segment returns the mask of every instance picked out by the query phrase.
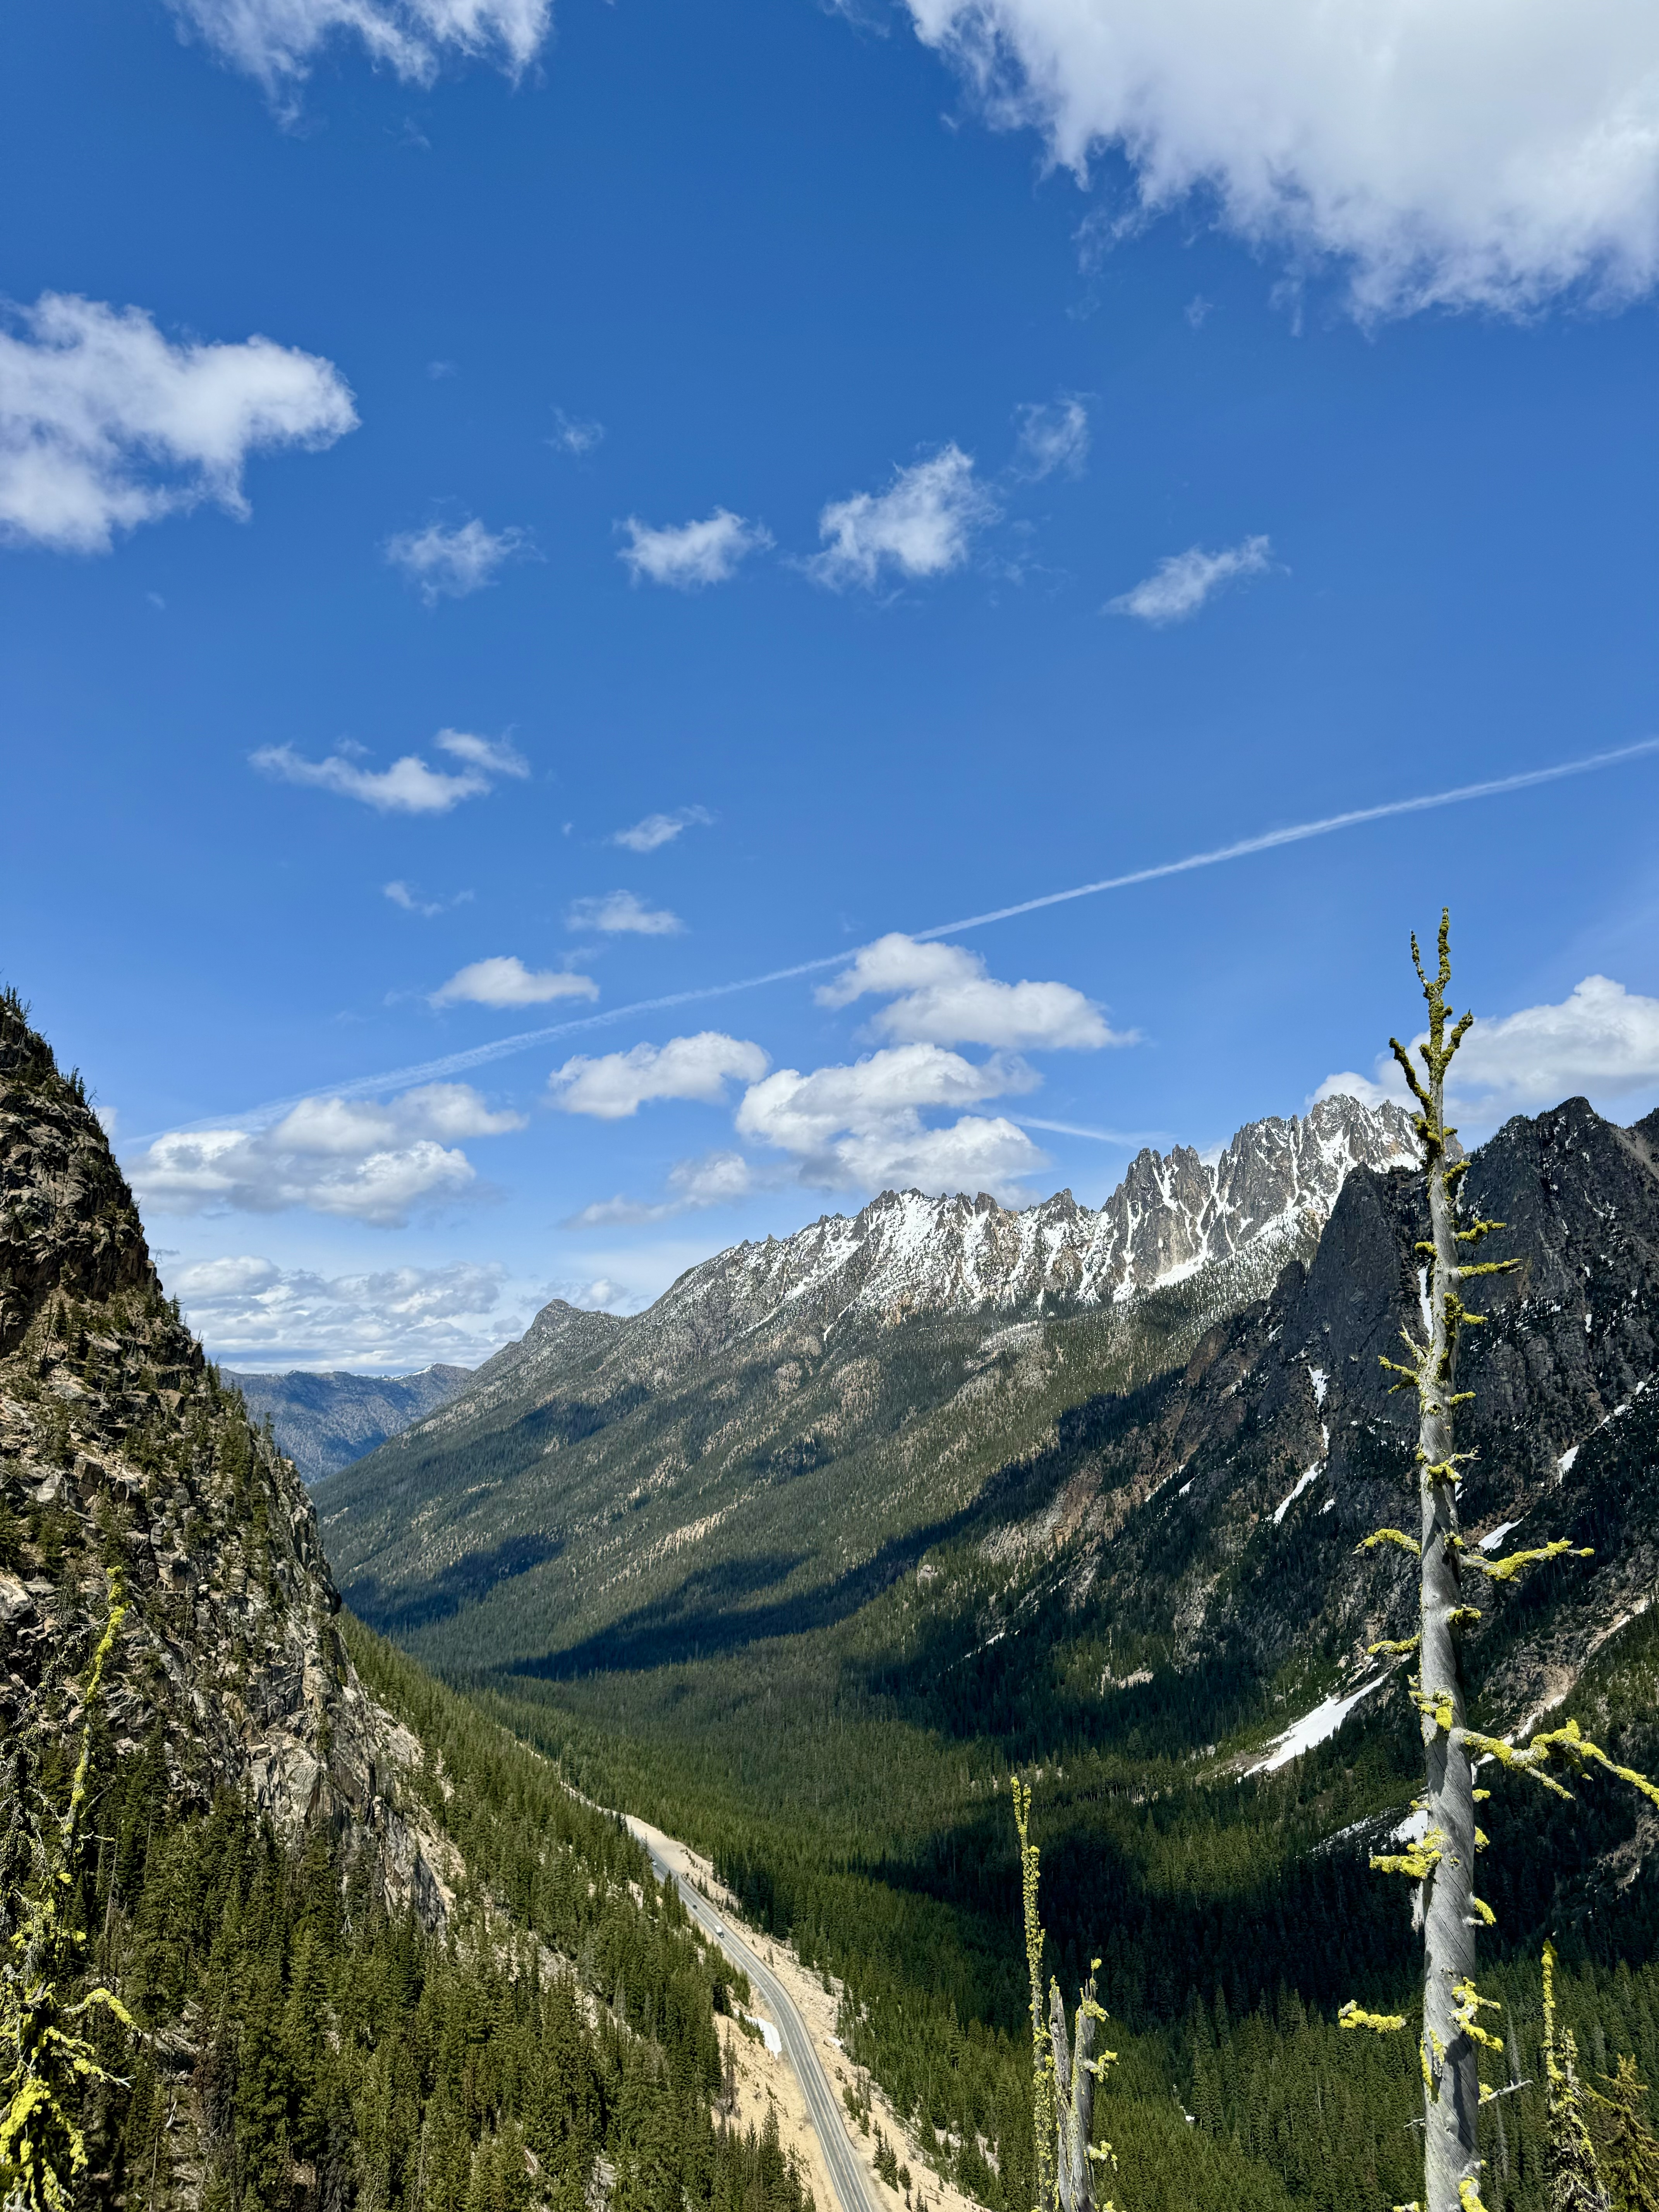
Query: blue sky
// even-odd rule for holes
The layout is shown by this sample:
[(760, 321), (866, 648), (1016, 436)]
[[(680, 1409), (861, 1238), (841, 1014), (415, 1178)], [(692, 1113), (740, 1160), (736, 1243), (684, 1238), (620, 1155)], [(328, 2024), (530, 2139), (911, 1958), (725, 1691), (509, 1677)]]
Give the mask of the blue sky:
[[(0, 701), (9, 799), (0, 967), (106, 1107), (164, 1265), (213, 1348), (242, 1364), (398, 1365), (482, 1356), (551, 1294), (634, 1306), (708, 1251), (855, 1205), (887, 1182), (1100, 1200), (1139, 1140), (1212, 1145), (1257, 1115), (1299, 1111), (1333, 1073), (1372, 1081), (1389, 1033), (1415, 1024), (1405, 937), (1453, 900), (1460, 983), (1492, 1025), (1471, 1070), (1468, 1128), (1582, 1091), (1626, 1121), (1659, 1103), (1659, 760), (1655, 711), (1659, 25), (1638, 6), (1412, 11), (1398, 0), (1350, 0), (1346, 46), (1310, 1), (994, 0), (893, 6), (513, 0), (19, 0), (0, 27), (8, 233), (0, 262)], [(938, 926), (1328, 817), (1613, 753), (1598, 770), (1353, 827), (930, 939)], [(599, 1023), (465, 1066), (473, 1048), (593, 1016)], [(810, 972), (718, 997), (708, 988), (817, 962)]]

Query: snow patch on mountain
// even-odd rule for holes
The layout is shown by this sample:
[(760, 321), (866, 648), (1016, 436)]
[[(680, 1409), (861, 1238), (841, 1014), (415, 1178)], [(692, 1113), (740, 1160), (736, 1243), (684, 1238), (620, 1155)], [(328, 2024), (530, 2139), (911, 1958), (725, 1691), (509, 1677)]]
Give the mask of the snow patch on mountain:
[(931, 1197), (915, 1190), (884, 1193), (854, 1217), (830, 1216), (787, 1238), (738, 1246), (695, 1269), (667, 1294), (665, 1305), (707, 1296), (714, 1276), (755, 1328), (791, 1306), (820, 1313), (826, 1326), (855, 1313), (896, 1321), (913, 1314), (1122, 1303), (1275, 1238), (1288, 1241), (1322, 1230), (1345, 1180), (1356, 1166), (1384, 1169), (1412, 1163), (1415, 1147), (1408, 1117), (1391, 1103), (1371, 1109), (1344, 1097), (1319, 1102), (1305, 1117), (1271, 1118), (1248, 1125), (1210, 1162), (1190, 1147), (1139, 1153), (1119, 1186), (1097, 1211), (1079, 1205), (1067, 1190), (1024, 1211), (1008, 1211), (986, 1194)]

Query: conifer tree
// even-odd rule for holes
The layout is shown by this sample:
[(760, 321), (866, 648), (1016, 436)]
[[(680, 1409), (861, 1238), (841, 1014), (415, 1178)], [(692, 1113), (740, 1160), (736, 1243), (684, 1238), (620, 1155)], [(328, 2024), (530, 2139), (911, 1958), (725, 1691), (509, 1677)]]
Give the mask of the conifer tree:
[[(1516, 1261), (1480, 1261), (1464, 1255), (1505, 1224), (1470, 1215), (1460, 1204), (1460, 1187), (1469, 1164), (1445, 1118), (1445, 1075), (1474, 1018), (1468, 1010), (1454, 1021), (1446, 995), (1451, 976), (1449, 910), (1442, 911), (1436, 971), (1426, 973), (1414, 933), (1411, 953), (1429, 1012), (1427, 1039), (1418, 1047), (1424, 1075), (1398, 1038), (1389, 1042), (1419, 1108), (1413, 1120), (1425, 1179), (1431, 1237), (1418, 1243), (1426, 1328), (1421, 1339), (1402, 1331), (1409, 1362), (1382, 1361), (1417, 1397), (1420, 1419), (1415, 1460), (1420, 1533), (1385, 1527), (1363, 1540), (1360, 1549), (1394, 1545), (1419, 1561), (1419, 1633), (1370, 1646), (1371, 1655), (1416, 1659), (1408, 1690), (1419, 1717), (1425, 1764), (1425, 1792), (1413, 1805), (1424, 1832), (1401, 1853), (1372, 1857), (1373, 1868), (1404, 1875), (1416, 1884), (1415, 1923), (1424, 1932), (1423, 2003), (1419, 2051), (1425, 2094), (1425, 2188), (1419, 2212), (1486, 2212), (1479, 2191), (1479, 2048), (1503, 2049), (1480, 2015), (1498, 2007), (1474, 1984), (1476, 1932), (1495, 1917), (1474, 1890), (1474, 1859), (1486, 1839), (1476, 1823), (1475, 1761), (1483, 1755), (1569, 1799), (1572, 1793), (1545, 1770), (1555, 1760), (1578, 1772), (1596, 1765), (1620, 1777), (1659, 1805), (1659, 1789), (1633, 1770), (1617, 1765), (1570, 1720), (1520, 1748), (1468, 1726), (1462, 1642), (1480, 1615), (1464, 1589), (1466, 1573), (1507, 1583), (1528, 1565), (1573, 1552), (1565, 1538), (1492, 1560), (1463, 1541), (1457, 1513), (1461, 1469), (1474, 1455), (1455, 1449), (1455, 1413), (1473, 1394), (1455, 1390), (1460, 1332), (1486, 1320), (1465, 1305), (1461, 1291), (1474, 1279), (1510, 1272)], [(1369, 2014), (1350, 2002), (1340, 2014), (1344, 2026), (1389, 2032), (1405, 2027), (1404, 2016)]]
[(1555, 2019), (1554, 1970), (1556, 1960), (1553, 1945), (1547, 1942), (1543, 1951), (1543, 2027), (1542, 2051), (1546, 2078), (1549, 2200), (1550, 2212), (1609, 2212), (1584, 2112), (1584, 2091), (1577, 2077), (1576, 2040), (1571, 2029), (1563, 2030), (1558, 2039)]
[(1626, 2053), (1618, 2057), (1614, 2075), (1606, 2077), (1607, 2091), (1589, 2093), (1607, 2114), (1602, 2165), (1613, 2212), (1659, 2212), (1659, 2145), (1647, 2123), (1643, 2106), (1648, 2092), (1632, 2057)]

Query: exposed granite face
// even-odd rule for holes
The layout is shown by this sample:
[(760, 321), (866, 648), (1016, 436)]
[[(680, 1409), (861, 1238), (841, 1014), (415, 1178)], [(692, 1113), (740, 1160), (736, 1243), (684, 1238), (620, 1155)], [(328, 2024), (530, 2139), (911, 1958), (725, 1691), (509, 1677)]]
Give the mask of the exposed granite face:
[(17, 1015), (0, 1010), (0, 1357), (14, 1351), (46, 1297), (57, 1291), (81, 1298), (106, 1300), (123, 1290), (152, 1290), (155, 1279), (132, 1199), (106, 1143), (86, 1142), (87, 1127), (99, 1130), (76, 1078), (60, 1078), (48, 1046)]
[(244, 1372), (222, 1367), (222, 1380), (240, 1389), (256, 1423), (270, 1419), (278, 1446), (309, 1486), (361, 1457), (451, 1399), (473, 1380), (472, 1370), (436, 1364), (416, 1373), (380, 1376), (339, 1371)]
[[(1415, 1584), (1409, 1562), (1390, 1552), (1356, 1555), (1356, 1541), (1380, 1524), (1414, 1527), (1414, 1400), (1392, 1392), (1380, 1356), (1401, 1357), (1401, 1329), (1422, 1330), (1415, 1245), (1426, 1216), (1420, 1176), (1362, 1171), (1349, 1176), (1310, 1265), (1288, 1265), (1270, 1296), (1218, 1324), (1134, 1420), (1076, 1421), (1054, 1450), (1052, 1499), (1041, 1513), (989, 1540), (1012, 1555), (1068, 1532), (1085, 1535), (1078, 1573), (1152, 1628), (1175, 1620), (1184, 1661), (1231, 1646), (1268, 1670), (1309, 1647), (1358, 1661), (1370, 1641), (1408, 1632)], [(1565, 1688), (1604, 1636), (1647, 1601), (1659, 1565), (1659, 1116), (1623, 1131), (1576, 1098), (1540, 1116), (1512, 1120), (1473, 1156), (1463, 1203), (1507, 1226), (1482, 1248), (1483, 1256), (1520, 1260), (1516, 1272), (1480, 1284), (1486, 1324), (1464, 1334), (1457, 1382), (1475, 1395), (1462, 1414), (1459, 1442), (1479, 1453), (1462, 1487), (1461, 1519), (1472, 1540), (1509, 1525), (1519, 1547), (1561, 1534), (1595, 1547), (1595, 1559), (1558, 1569), (1546, 1624), (1526, 1586), (1484, 1585), (1474, 1596), (1487, 1617), (1474, 1642), (1474, 1664), (1501, 1711), (1520, 1722)]]
[(104, 1702), (118, 1751), (134, 1750), (160, 1732), (172, 1789), (189, 1798), (243, 1784), (286, 1837), (315, 1820), (357, 1824), (381, 1837), (389, 1881), (432, 1911), (439, 1893), (423, 1846), (388, 1802), (391, 1777), (420, 1749), (362, 1689), (333, 1622), (340, 1603), (319, 1544), (314, 1512), (292, 1466), (249, 1420), (239, 1393), (223, 1387), (159, 1286), (130, 1194), (77, 1083), (62, 1078), (14, 1000), (0, 1004), (0, 1285), (5, 1321), (0, 1340), (0, 1735), (74, 1723), (75, 1683), (107, 1608), (109, 1570), (118, 1569), (130, 1607)]

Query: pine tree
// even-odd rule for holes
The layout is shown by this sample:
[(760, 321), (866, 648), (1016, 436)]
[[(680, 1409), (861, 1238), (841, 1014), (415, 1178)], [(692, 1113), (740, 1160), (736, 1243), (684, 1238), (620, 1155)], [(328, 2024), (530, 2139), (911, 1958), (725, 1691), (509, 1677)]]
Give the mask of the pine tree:
[(1613, 2076), (1603, 2076), (1608, 2084), (1605, 2093), (1591, 2090), (1591, 2095), (1607, 2114), (1602, 2160), (1613, 2212), (1659, 2212), (1659, 2143), (1649, 2127), (1642, 2106), (1648, 2092), (1632, 2055), (1620, 2056)]
[(1556, 2033), (1554, 1984), (1555, 1952), (1547, 1941), (1543, 1954), (1543, 2057), (1546, 2077), (1547, 2124), (1549, 2212), (1608, 2212), (1608, 2204), (1584, 2114), (1584, 2091), (1577, 2078), (1576, 2040), (1570, 2028)]

